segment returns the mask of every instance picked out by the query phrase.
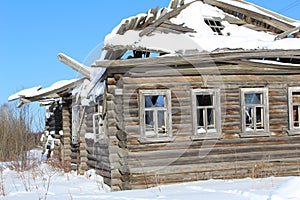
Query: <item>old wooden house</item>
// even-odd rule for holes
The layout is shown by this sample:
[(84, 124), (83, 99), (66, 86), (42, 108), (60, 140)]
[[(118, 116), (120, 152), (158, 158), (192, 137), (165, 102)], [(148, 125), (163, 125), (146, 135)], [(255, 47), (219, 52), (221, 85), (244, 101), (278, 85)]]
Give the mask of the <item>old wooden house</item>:
[[(97, 173), (103, 176), (106, 183), (114, 190), (145, 188), (161, 184), (215, 178), (232, 178), (299, 175), (300, 163), (300, 43), (299, 35), (300, 22), (286, 17), (241, 0), (206, 0), (184, 1), (172, 0), (168, 8), (150, 9), (147, 13), (123, 20), (106, 38), (101, 57), (91, 66), (85, 66), (60, 53), (59, 59), (81, 73), (84, 77), (75, 85), (68, 85), (68, 90), (52, 91), (61, 99), (62, 109), (62, 126), (63, 135), (60, 151), (62, 162), (76, 166), (80, 173), (88, 169), (96, 169)], [(35, 98), (20, 94), (21, 102), (44, 100), (45, 95)]]

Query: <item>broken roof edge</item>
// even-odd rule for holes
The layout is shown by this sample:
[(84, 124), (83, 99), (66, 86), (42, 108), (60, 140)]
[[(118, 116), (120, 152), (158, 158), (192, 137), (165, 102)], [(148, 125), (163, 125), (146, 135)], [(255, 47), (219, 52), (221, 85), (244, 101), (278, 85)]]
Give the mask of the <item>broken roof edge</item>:
[[(133, 50), (151, 52), (160, 52), (166, 54), (172, 54), (180, 50), (185, 50), (186, 48), (179, 46), (172, 42), (170, 36), (178, 35), (178, 37), (188, 37), (204, 49), (204, 51), (213, 51), (218, 48), (220, 49), (225, 48), (233, 49), (237, 48), (250, 49), (264, 49), (274, 41), (280, 39), (284, 39), (292, 35), (298, 38), (299, 29), (295, 28), (296, 23), (300, 23), (299, 21), (282, 16), (270, 10), (268, 10), (254, 4), (245, 1), (231, 0), (186, 0), (187, 4), (178, 4), (176, 8), (165, 8), (165, 14), (157, 13), (153, 15), (157, 17), (143, 27), (136, 27), (140, 20), (139, 17), (141, 16), (148, 19), (147, 14), (134, 16), (123, 20), (121, 24), (117, 26), (114, 30), (105, 37), (103, 50), (107, 51), (102, 53), (100, 60), (114, 60), (121, 59), (121, 56), (128, 50)], [(239, 23), (243, 23), (243, 31), (237, 32), (236, 30), (235, 23), (228, 24), (221, 35), (216, 39), (225, 38), (227, 42), (221, 43), (216, 41), (211, 44), (207, 44), (205, 38), (210, 36), (215, 37), (214, 35), (209, 35), (211, 30), (209, 27), (200, 33), (198, 33), (193, 25), (184, 23), (182, 19), (171, 22), (165, 27), (159, 27), (167, 21), (174, 18), (175, 19), (177, 15), (181, 16), (180, 12), (189, 6), (186, 5), (192, 5), (198, 2), (219, 10), (219, 12), (224, 14), (224, 18), (229, 16), (240, 21)], [(231, 13), (231, 8), (236, 8), (239, 13), (245, 15), (245, 19), (240, 19)], [(249, 22), (252, 16), (257, 19), (259, 23), (264, 24), (261, 26)], [(158, 40), (165, 36), (169, 38), (163, 42), (155, 43), (154, 39)], [(176, 32), (178, 28), (173, 29), (173, 24), (182, 26), (180, 30), (185, 32)], [(123, 29), (122, 34), (117, 33), (117, 29), (121, 27), (122, 23), (125, 23)], [(171, 41), (172, 46), (166, 45), (165, 41)], [(274, 26), (270, 25), (269, 21), (273, 21)], [(231, 2), (237, 2), (232, 5), (227, 4)], [(248, 36), (254, 42), (249, 42)], [(230, 41), (236, 39), (239, 43)], [(227, 5), (229, 5), (229, 10), (226, 11)], [(188, 46), (189, 50), (195, 47)], [(166, 27), (169, 32), (164, 32)], [(253, 30), (253, 34), (249, 31)], [(240, 37), (244, 35), (246, 37)]]
[(8, 101), (13, 101), (19, 99), (20, 103), (18, 107), (21, 107), (24, 103), (28, 103), (32, 102), (49, 100), (54, 99), (56, 99), (52, 96), (56, 96), (56, 98), (60, 98), (59, 97), (58, 93), (63, 93), (68, 91), (77, 85), (82, 83), (86, 78), (87, 77), (83, 77), (81, 78), (77, 78), (69, 80), (64, 80), (58, 81), (46, 88), (42, 88), (41, 86), (25, 89), (18, 92), (12, 95), (8, 98)]
[(225, 51), (220, 50), (215, 52), (203, 52), (188, 54), (169, 54), (162, 56), (156, 57), (140, 58), (121, 60), (99, 60), (94, 63), (91, 67), (96, 68), (96, 67), (107, 68), (130, 67), (163, 66), (172, 65), (176, 66), (177, 65), (184, 65), (193, 63), (203, 63), (220, 62), (224, 61), (233, 60), (257, 58), (263, 58), (286, 57), (291, 57), (300, 55), (300, 49), (269, 49), (247, 50), (243, 50), (237, 49), (239, 50), (223, 50)]
[[(278, 13), (269, 9), (267, 9), (263, 7), (253, 3), (247, 1), (241, 0), (199, 0), (209, 4), (212, 5), (212, 2), (225, 2), (223, 3), (235, 2), (246, 5), (251, 6), (257, 9), (258, 12), (255, 13), (261, 14), (265, 14), (266, 16), (270, 16), (282, 21), (283, 21), (292, 25), (296, 22), (299, 22), (299, 20), (294, 19)], [(243, 6), (240, 6), (236, 4), (233, 6), (237, 6), (238, 7), (243, 8)], [(247, 10), (254, 12), (256, 11), (254, 11), (249, 9)]]

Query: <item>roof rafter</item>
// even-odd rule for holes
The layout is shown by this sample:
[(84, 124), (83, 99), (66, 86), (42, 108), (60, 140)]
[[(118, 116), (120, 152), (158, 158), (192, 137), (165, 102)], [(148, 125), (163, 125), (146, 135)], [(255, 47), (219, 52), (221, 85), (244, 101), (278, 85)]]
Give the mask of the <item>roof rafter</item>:
[(290, 19), (262, 8), (258, 6), (244, 2), (240, 2), (242, 3), (251, 5), (265, 13), (266, 13), (266, 15), (257, 12), (233, 5), (223, 2), (216, 0), (201, 0), (206, 3), (217, 7), (221, 9), (226, 13), (231, 12), (228, 14), (232, 14), (236, 13), (237, 17), (247, 22), (248, 23), (263, 27), (267, 29), (276, 33), (280, 33), (278, 31), (284, 32), (289, 30), (295, 27), (292, 23), (297, 21), (294, 21)]

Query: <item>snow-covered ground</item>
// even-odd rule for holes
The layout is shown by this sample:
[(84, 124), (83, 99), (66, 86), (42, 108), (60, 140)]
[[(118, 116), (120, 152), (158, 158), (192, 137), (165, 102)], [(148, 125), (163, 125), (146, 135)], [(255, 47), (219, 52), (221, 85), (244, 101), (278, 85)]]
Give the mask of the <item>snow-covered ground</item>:
[[(85, 175), (80, 176), (73, 172), (65, 174), (43, 162), (38, 162), (34, 161), (35, 165), (30, 170), (23, 172), (18, 172), (8, 167), (8, 163), (0, 163), (0, 193), (0, 199), (11, 200), (53, 199), (81, 199), (96, 199), (141, 200), (170, 199), (174, 200), (185, 199), (192, 200), (196, 199), (217, 200), (242, 200), (246, 199), (257, 200), (293, 200), (300, 199), (300, 177), (274, 177), (255, 179), (249, 179), (251, 178), (232, 180), (213, 180), (201, 181), (177, 184), (163, 185), (159, 185), (156, 187), (144, 190), (138, 190), (115, 192), (110, 192), (109, 187), (104, 184), (102, 178), (96, 175), (93, 170), (88, 171)], [(38, 151), (35, 155), (39, 157)]]

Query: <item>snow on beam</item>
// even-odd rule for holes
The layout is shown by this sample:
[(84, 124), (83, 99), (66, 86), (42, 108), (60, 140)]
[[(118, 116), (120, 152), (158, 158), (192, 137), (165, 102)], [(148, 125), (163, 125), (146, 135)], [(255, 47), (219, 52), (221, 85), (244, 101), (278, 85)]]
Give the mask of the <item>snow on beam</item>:
[[(220, 0), (204, 0), (205, 3), (221, 8), (224, 11), (228, 10), (240, 13), (247, 17), (244, 19), (251, 18), (263, 22), (282, 31), (287, 31), (295, 27), (292, 23), (297, 21), (278, 15), (278, 14), (262, 8), (258, 6), (243, 1), (238, 4), (233, 4), (233, 2), (237, 2), (238, 1)], [(241, 4), (245, 4), (243, 6), (239, 5)]]
[(90, 71), (87, 66), (84, 65), (78, 62), (72, 58), (62, 53), (59, 53), (58, 55), (58, 59), (65, 64), (69, 66), (73, 69), (75, 70), (89, 79), (90, 79)]
[(300, 26), (293, 28), (278, 35), (277, 36), (275, 39), (277, 40), (278, 39), (282, 39), (286, 37), (291, 34), (296, 34), (294, 33), (300, 32)]

